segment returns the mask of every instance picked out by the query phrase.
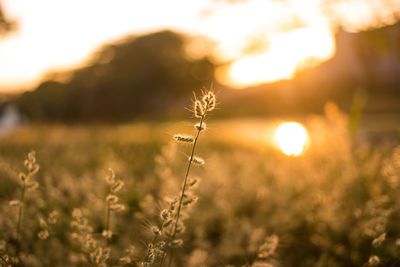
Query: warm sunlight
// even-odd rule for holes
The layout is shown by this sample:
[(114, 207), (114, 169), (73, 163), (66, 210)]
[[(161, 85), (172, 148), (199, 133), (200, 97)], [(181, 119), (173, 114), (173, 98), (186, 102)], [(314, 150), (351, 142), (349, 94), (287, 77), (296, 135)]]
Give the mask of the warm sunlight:
[(265, 53), (246, 56), (240, 58), (227, 67), (221, 70), (219, 77), (222, 82), (238, 88), (284, 79), (291, 78), (295, 74), (296, 70), (318, 63), (331, 57), (334, 52), (334, 42), (332, 33), (327, 28), (316, 28), (306, 27), (281, 34), (275, 37), (271, 38), (269, 47)]
[(308, 137), (306, 129), (300, 124), (296, 122), (287, 122), (279, 125), (275, 133), (275, 138), (282, 152), (289, 156), (296, 156), (300, 155), (303, 151), (307, 141)]
[[(5, 38), (0, 40), (0, 91), (10, 91), (31, 88), (37, 85), (41, 77), (50, 71), (57, 71), (79, 66), (97, 49), (104, 43), (120, 39), (127, 35), (136, 34), (167, 28), (171, 28), (179, 30), (194, 27), (198, 19), (196, 15), (208, 0), (192, 2), (184, 2), (177, 0), (165, 1), (151, 0), (138, 2), (134, 1), (123, 1), (119, 2), (90, 0), (82, 1), (54, 1), (50, 0), (24, 1), (5, 0), (0, 2), (11, 19), (15, 19), (18, 23), (18, 29)], [(182, 10), (174, 11), (178, 5)]]
[(33, 89), (47, 73), (60, 71), (84, 65), (91, 54), (105, 43), (114, 42), (128, 35), (137, 35), (159, 30), (168, 29), (188, 34), (196, 38), (200, 36), (210, 39), (212, 47), (199, 46), (217, 65), (225, 67), (217, 68), (216, 75), (218, 82), (234, 88), (243, 88), (269, 82), (292, 78), (297, 70), (316, 65), (332, 57), (335, 50), (334, 35), (339, 26), (345, 29), (355, 30), (365, 28), (369, 25), (384, 25), (395, 22), (397, 16), (394, 10), (400, 10), (397, 0), (386, 0), (385, 4), (376, 8), (372, 1), (336, 1), (326, 4), (324, 0), (292, 1), (256, 0), (247, 1), (211, 0), (185, 1), (176, 0), (164, 1), (157, 0), (135, 1), (88, 0), (84, 1), (73, 0), (67, 1), (38, 0), (34, 1), (16, 0), (0, 0), (0, 4), (9, 18), (17, 22), (17, 29), (4, 37), (0, 35), (0, 92)]
[(196, 266), (300, 267), (313, 266), (400, 266), (400, 0), (99, 0), (0, 0), (0, 266), (155, 266), (159, 267)]

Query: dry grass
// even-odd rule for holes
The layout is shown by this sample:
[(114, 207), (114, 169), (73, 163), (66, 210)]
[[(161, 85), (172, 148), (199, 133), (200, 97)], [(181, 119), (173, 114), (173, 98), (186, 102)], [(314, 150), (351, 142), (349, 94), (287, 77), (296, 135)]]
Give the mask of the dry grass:
[[(185, 220), (185, 231), (177, 238), (182, 240), (182, 247), (174, 250), (172, 266), (239, 266), (243, 265), (266, 266), (352, 266), (372, 265), (391, 266), (399, 265), (400, 225), (400, 148), (396, 139), (381, 138), (372, 140), (360, 136), (351, 141), (347, 129), (347, 117), (332, 106), (326, 110), (326, 115), (311, 117), (304, 120), (310, 132), (312, 143), (307, 152), (299, 157), (286, 157), (266, 140), (270, 135), (269, 124), (261, 125), (248, 122), (223, 122), (209, 121), (206, 134), (201, 140), (198, 152), (207, 161), (206, 165), (195, 168), (189, 177), (203, 177), (195, 190), (199, 200)], [(152, 227), (160, 221), (160, 212), (170, 207), (164, 205), (166, 196), (181, 196), (182, 172), (187, 166), (188, 148), (170, 140), (176, 131), (187, 132), (194, 126), (185, 123), (142, 123), (118, 126), (67, 127), (63, 126), (35, 126), (23, 128), (0, 141), (0, 173), (3, 182), (0, 188), (0, 248), (3, 259), (10, 262), (19, 246), (18, 259), (26, 266), (85, 266), (89, 265), (132, 266), (146, 254), (148, 244), (161, 229)], [(24, 196), (24, 212), (21, 220), (20, 241), (16, 237), (16, 221), (18, 210), (8, 205), (10, 201), (19, 198), (21, 191), (18, 173), (24, 169), (23, 159), (31, 149), (35, 149), (40, 171), (34, 176), (40, 187)], [(124, 212), (108, 214), (110, 185), (105, 178), (110, 167), (124, 182), (124, 186), (118, 193), (118, 203), (126, 206)], [(103, 230), (112, 231), (112, 235), (102, 235)], [(87, 237), (79, 242), (81, 236)]]

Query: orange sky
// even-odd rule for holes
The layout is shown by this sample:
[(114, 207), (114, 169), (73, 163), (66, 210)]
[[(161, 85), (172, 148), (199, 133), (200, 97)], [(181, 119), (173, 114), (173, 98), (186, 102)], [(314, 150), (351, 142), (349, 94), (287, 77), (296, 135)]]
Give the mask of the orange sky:
[[(128, 0), (0, 0), (8, 17), (18, 22), (18, 30), (0, 40), (0, 91), (9, 91), (33, 88), (47, 72), (74, 67), (85, 61), (91, 53), (103, 43), (118, 39), (128, 34), (146, 32), (166, 28), (174, 29), (196, 35), (204, 35), (212, 39), (217, 45), (213, 54), (220, 61), (233, 61), (233, 65), (217, 70), (217, 78), (222, 82), (238, 88), (245, 86), (292, 77), (297, 67), (311, 58), (323, 61), (332, 56), (334, 52), (334, 46), (332, 20), (328, 21), (320, 5), (321, 0), (292, 0), (284, 1), (252, 0), (231, 4), (224, 1), (200, 0), (193, 1), (177, 0), (148, 0), (144, 1)], [(343, 15), (350, 30), (356, 30), (372, 20), (371, 9), (365, 8), (361, 1), (354, 0), (354, 7), (343, 5), (341, 0), (334, 10)], [(257, 50), (250, 53), (244, 51), (255, 43)], [(383, 16), (390, 22), (390, 18), (383, 8)]]

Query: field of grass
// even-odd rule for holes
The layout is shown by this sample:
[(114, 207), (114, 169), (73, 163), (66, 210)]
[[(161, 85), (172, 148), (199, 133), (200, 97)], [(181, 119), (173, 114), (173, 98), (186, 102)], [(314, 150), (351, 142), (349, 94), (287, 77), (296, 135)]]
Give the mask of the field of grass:
[[(288, 157), (277, 149), (272, 141), (273, 131), (279, 120), (248, 119), (225, 121), (209, 120), (208, 128), (199, 140), (198, 153), (207, 163), (193, 169), (192, 176), (200, 177), (201, 181), (194, 191), (199, 199), (185, 215), (185, 230), (180, 236), (184, 243), (171, 251), (172, 266), (361, 266), (400, 266), (400, 152), (398, 132), (382, 133), (371, 135), (360, 132), (355, 136), (348, 132), (346, 115), (331, 107), (325, 115), (302, 118), (310, 134), (310, 144), (305, 153), (297, 157)], [(74, 126), (58, 125), (27, 125), (0, 139), (0, 253), (2, 265), (18, 256), (18, 266), (134, 266), (143, 260), (154, 237), (155, 227), (160, 224), (160, 212), (167, 207), (166, 197), (178, 195), (185, 173), (190, 145), (174, 143), (172, 136), (176, 133), (194, 133), (193, 122), (162, 123), (148, 122), (121, 125)], [(25, 191), (20, 233), (16, 234), (19, 206), (11, 201), (20, 199), (21, 189), (19, 172), (26, 172), (24, 161), (31, 150), (36, 151), (36, 161), (40, 168), (32, 179), (38, 182), (38, 189)], [(109, 185), (106, 180), (110, 167), (125, 186), (118, 192), (119, 204), (126, 206), (122, 212), (111, 212), (109, 228), (113, 233), (109, 240), (101, 234), (106, 228)], [(96, 249), (92, 256), (87, 239), (82, 240), (83, 232), (89, 232)]]

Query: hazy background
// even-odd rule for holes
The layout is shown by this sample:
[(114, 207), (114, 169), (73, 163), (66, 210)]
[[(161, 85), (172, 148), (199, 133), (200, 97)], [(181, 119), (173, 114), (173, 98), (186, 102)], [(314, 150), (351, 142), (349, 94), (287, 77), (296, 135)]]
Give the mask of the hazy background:
[[(112, 249), (106, 260), (109, 266), (137, 266), (123, 263), (128, 247), (135, 246), (133, 261), (143, 261), (160, 223), (160, 211), (170, 206), (167, 201), (180, 193), (192, 145), (174, 142), (173, 134), (195, 134), (192, 100), (205, 88), (214, 90), (217, 101), (216, 109), (206, 115), (207, 130), (201, 132), (195, 155), (204, 159), (206, 164), (190, 168), (190, 178), (200, 177), (202, 181), (192, 192), (199, 198), (185, 218), (185, 232), (179, 235), (184, 244), (171, 253), (172, 266), (274, 266), (319, 267), (400, 266), (400, 0), (157, 0), (0, 0), (0, 261), (7, 257), (18, 266), (87, 266)], [(126, 209), (120, 213), (108, 213), (110, 188), (105, 178), (110, 167), (125, 184), (117, 196)], [(31, 150), (36, 151), (36, 162), (41, 168), (28, 185), (37, 189), (25, 191), (26, 180), (20, 174), (32, 165), (33, 153), (25, 160)], [(76, 208), (82, 211), (89, 235), (75, 232), (72, 213)], [(103, 230), (114, 232), (110, 240), (103, 238)], [(93, 238), (99, 246), (94, 251), (87, 236)], [(154, 265), (163, 265), (159, 256)], [(50, 217), (58, 213), (56, 222)], [(161, 236), (158, 241), (169, 240)]]
[(150, 1), (84, 1), (42, 1), (2, 0), (1, 4), (0, 23), (0, 84), (2, 109), (12, 102), (25, 121), (91, 122), (118, 122), (144, 118), (182, 118), (182, 109), (193, 90), (213, 87), (222, 103), (219, 114), (223, 116), (301, 114), (321, 111), (327, 100), (334, 100), (343, 110), (350, 111), (356, 94), (366, 113), (381, 114), (397, 114), (400, 110), (399, 95), (400, 75), (400, 5), (398, 1), (354, 0), (272, 1), (199, 1), (195, 3)]

